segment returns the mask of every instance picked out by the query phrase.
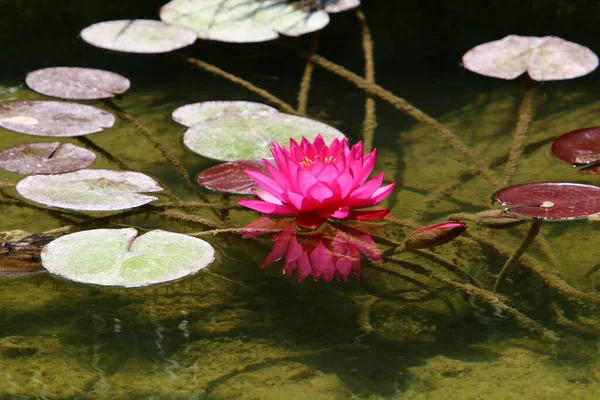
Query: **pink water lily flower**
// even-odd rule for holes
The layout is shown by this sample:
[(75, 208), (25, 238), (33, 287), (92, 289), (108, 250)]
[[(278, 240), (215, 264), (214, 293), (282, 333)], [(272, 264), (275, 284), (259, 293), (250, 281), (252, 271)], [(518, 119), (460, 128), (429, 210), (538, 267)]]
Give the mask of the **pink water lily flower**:
[(298, 215), (297, 220), (298, 224), (305, 227), (316, 227), (328, 218), (366, 220), (380, 219), (389, 213), (388, 209), (380, 208), (364, 210), (359, 209), (375, 205), (390, 194), (396, 183), (382, 186), (383, 172), (367, 181), (374, 167), (376, 159), (376, 151), (363, 155), (362, 141), (350, 148), (346, 139), (335, 138), (328, 147), (322, 136), (318, 135), (312, 143), (303, 137), (299, 145), (294, 139), (290, 139), (290, 149), (273, 142), (271, 151), (274, 157), (275, 165), (265, 159), (266, 173), (248, 169), (244, 171), (262, 188), (254, 191), (261, 200), (240, 200), (239, 204), (263, 213), (273, 215)]

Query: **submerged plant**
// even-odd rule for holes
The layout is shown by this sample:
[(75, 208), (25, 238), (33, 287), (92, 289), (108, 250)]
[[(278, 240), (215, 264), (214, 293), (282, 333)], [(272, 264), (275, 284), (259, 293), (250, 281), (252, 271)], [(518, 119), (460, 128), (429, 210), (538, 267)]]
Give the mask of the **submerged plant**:
[(366, 220), (378, 220), (388, 214), (389, 210), (381, 208), (364, 210), (357, 210), (365, 207), (374, 206), (391, 193), (396, 183), (382, 186), (383, 172), (367, 182), (374, 167), (376, 159), (376, 151), (363, 155), (362, 141), (350, 148), (346, 139), (334, 139), (328, 147), (322, 136), (318, 135), (312, 143), (304, 137), (299, 144), (291, 138), (289, 149), (274, 142), (271, 151), (274, 157), (276, 166), (264, 159), (268, 174), (249, 169), (244, 171), (262, 188), (253, 192), (262, 200), (240, 200), (239, 204), (260, 212), (271, 215), (298, 215), (297, 222), (300, 226), (315, 228), (328, 218)]

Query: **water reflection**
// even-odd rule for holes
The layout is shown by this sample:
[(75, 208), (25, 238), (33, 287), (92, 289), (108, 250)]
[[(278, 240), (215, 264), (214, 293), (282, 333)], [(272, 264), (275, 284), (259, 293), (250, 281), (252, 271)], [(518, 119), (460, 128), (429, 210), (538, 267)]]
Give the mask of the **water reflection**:
[(326, 283), (336, 279), (346, 281), (353, 275), (360, 279), (361, 265), (361, 254), (375, 263), (382, 263), (382, 254), (367, 229), (372, 229), (369, 225), (356, 223), (351, 225), (325, 222), (317, 230), (304, 230), (297, 225), (295, 218), (271, 218), (263, 216), (241, 229), (244, 239), (253, 238), (264, 235), (270, 235), (269, 239), (274, 242), (272, 249), (261, 265), (264, 268), (283, 258), (283, 276), (290, 277), (295, 270), (297, 279), (301, 281), (311, 274), (315, 280), (323, 279)]

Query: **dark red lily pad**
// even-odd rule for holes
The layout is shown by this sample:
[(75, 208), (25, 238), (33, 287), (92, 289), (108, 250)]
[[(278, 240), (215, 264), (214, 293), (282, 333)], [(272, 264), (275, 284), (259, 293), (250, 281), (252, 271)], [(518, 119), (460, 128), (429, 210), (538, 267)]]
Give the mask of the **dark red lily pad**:
[(65, 137), (79, 136), (102, 131), (105, 128), (111, 127), (115, 121), (115, 117), (110, 113), (98, 108), (87, 105), (74, 103), (51, 101), (15, 101), (11, 102), (0, 103), (0, 126), (16, 132), (38, 136)]
[(507, 211), (521, 216), (554, 220), (584, 218), (590, 215), (600, 213), (600, 187), (591, 185), (571, 183), (549, 183), (535, 183), (512, 186), (496, 192), (493, 198), (495, 203), (506, 206)]
[(553, 142), (551, 149), (553, 156), (560, 160), (578, 166), (586, 165), (600, 161), (600, 127), (591, 127), (572, 131), (562, 135)]
[(199, 174), (197, 181), (202, 186), (212, 190), (235, 194), (253, 194), (252, 189), (258, 188), (257, 184), (244, 172), (244, 169), (251, 169), (263, 172), (266, 172), (266, 168), (262, 159), (247, 159), (229, 162), (217, 165), (207, 169)]
[(7, 279), (23, 277), (47, 272), (41, 265), (40, 255), (42, 247), (53, 239), (45, 234), (34, 234), (15, 242), (3, 241), (0, 240), (0, 279)]
[(85, 100), (111, 98), (118, 94), (122, 94), (130, 88), (130, 81), (125, 77), (113, 72), (96, 69), (72, 67), (55, 67), (36, 70), (29, 73), (26, 78), (26, 83), (32, 90), (45, 95), (66, 99)]
[(50, 143), (38, 143), (26, 144), (13, 147), (0, 151), (0, 167), (15, 173), (30, 175), (35, 174), (54, 174), (70, 172), (85, 168), (90, 165), (95, 161), (96, 157), (94, 153), (84, 148), (67, 143), (62, 145), (58, 142)]

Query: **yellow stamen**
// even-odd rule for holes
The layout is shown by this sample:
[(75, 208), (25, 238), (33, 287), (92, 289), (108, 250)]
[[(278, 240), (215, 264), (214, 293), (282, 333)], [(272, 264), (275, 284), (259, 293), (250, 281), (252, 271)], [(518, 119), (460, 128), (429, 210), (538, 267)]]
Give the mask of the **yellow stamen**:
[[(308, 168), (314, 161), (305, 156), (304, 160), (300, 162), (299, 161), (299, 165), (305, 168)], [(334, 162), (337, 160), (332, 156), (328, 156), (330, 157), (325, 157), (323, 160), (324, 163)]]

